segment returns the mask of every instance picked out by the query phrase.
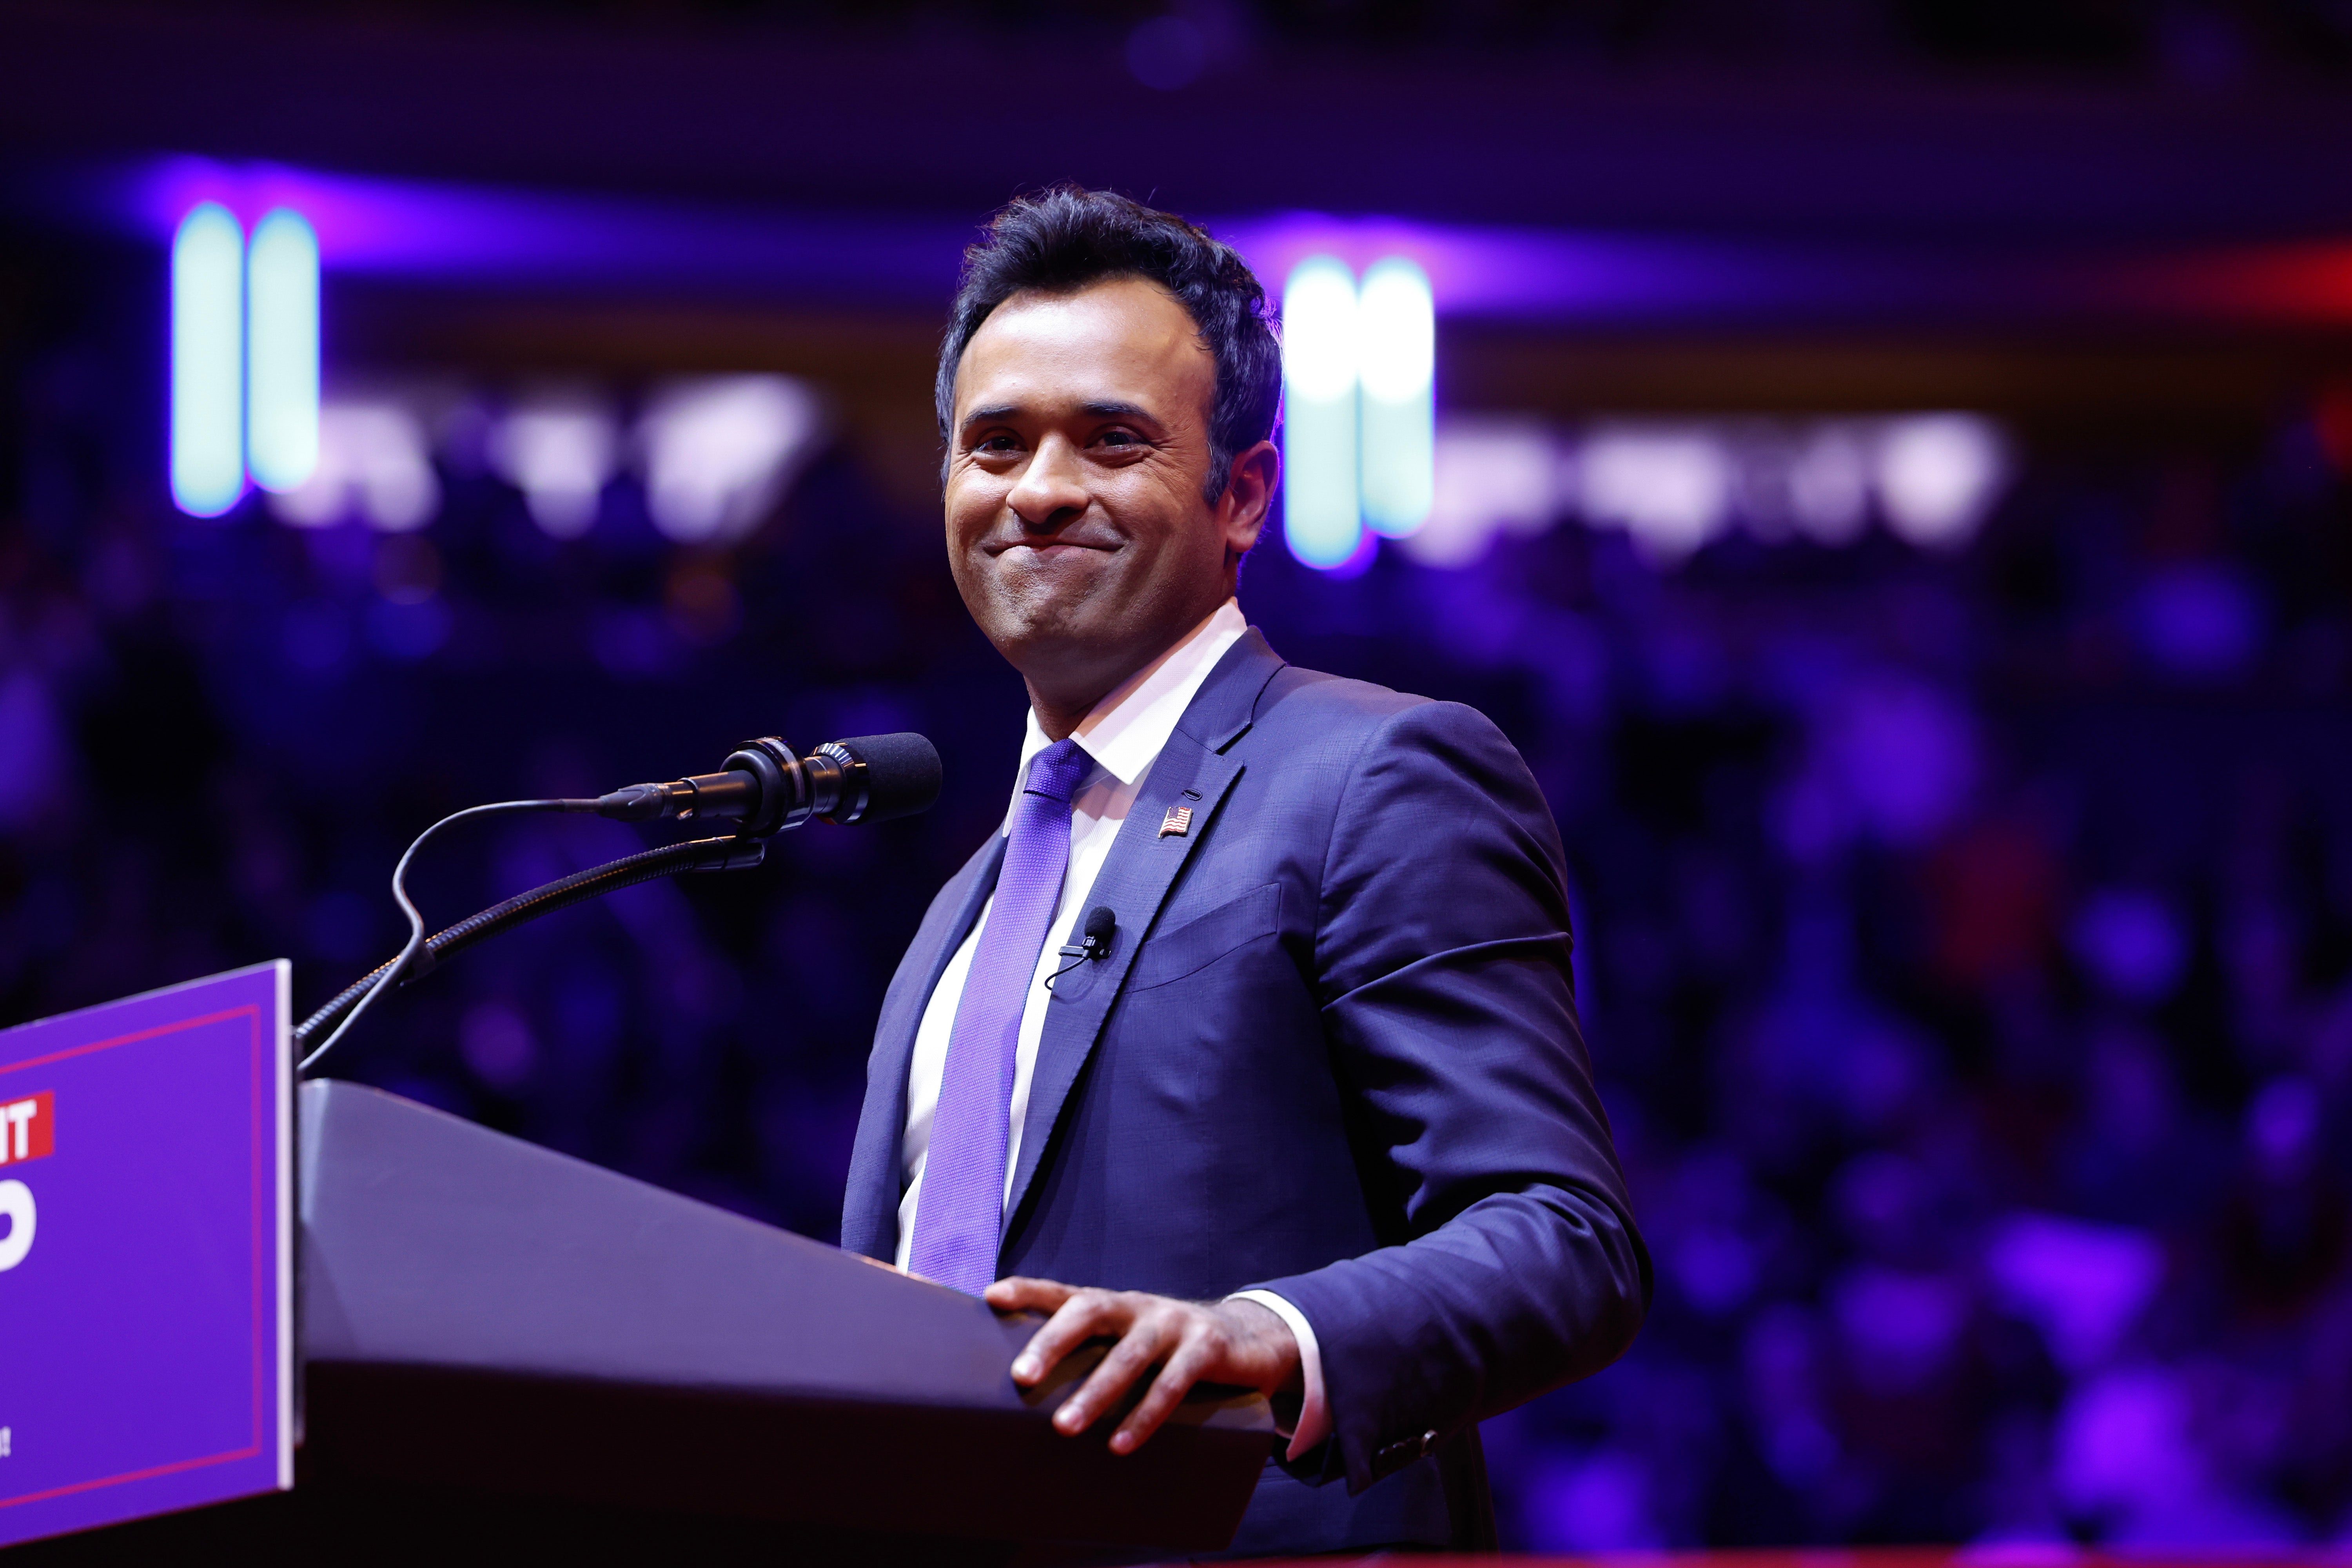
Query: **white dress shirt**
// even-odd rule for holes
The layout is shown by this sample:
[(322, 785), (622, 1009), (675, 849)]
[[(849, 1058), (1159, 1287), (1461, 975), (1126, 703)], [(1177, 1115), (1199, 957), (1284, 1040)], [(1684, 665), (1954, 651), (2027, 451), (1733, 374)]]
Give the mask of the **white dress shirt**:
[[(1047, 928), (1052, 934), (1074, 924), (1152, 764), (1208, 674), (1248, 628), (1235, 600), (1229, 599), (1175, 645), (1103, 698), (1072, 732), (1092, 764), (1073, 795), (1069, 850), (1061, 892)], [(906, 1187), (898, 1210), (897, 1263), (907, 1268), (919, 1214), (928, 1148), (957, 1008), (992, 905), (992, 897), (943, 970), (921, 1016), (910, 1061), (901, 1158)], [(1050, 934), (1040, 952), (1017, 1035), (1006, 1158), (1006, 1199), (1018, 1163), (1035, 1061), (1051, 994), (1043, 982), (1063, 963), (1056, 950), (1064, 943)], [(1284, 1320), (1299, 1344), (1306, 1394), (1289, 1452), (1296, 1458), (1319, 1442), (1328, 1430), (1318, 1352), (1311, 1325), (1291, 1302), (1265, 1291), (1246, 1291), (1236, 1298), (1255, 1300)], [(1031, 760), (1051, 743), (1031, 711), (1012, 795), (1017, 806)]]

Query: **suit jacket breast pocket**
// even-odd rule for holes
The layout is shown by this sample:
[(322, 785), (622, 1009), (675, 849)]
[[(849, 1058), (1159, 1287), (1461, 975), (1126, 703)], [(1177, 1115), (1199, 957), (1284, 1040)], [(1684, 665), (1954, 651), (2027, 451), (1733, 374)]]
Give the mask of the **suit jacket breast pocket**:
[(1279, 932), (1283, 889), (1280, 883), (1269, 883), (1232, 900), (1171, 931), (1151, 934), (1140, 947), (1128, 985), (1129, 992), (1142, 991), (1186, 978), (1251, 942)]

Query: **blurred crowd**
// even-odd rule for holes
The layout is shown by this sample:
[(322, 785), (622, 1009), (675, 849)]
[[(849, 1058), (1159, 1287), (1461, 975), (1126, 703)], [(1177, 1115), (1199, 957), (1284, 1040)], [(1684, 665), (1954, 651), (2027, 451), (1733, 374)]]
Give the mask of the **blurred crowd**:
[(1488, 1428), (1524, 1542), (1580, 1547), (1817, 1541), (2100, 1541), (2177, 1545), (2340, 1540), (2352, 1529), (2352, 550), (2341, 438), (2328, 416), (2284, 418), (2262, 440), (2030, 456), (2018, 488), (1971, 548), (1940, 558), (1876, 537), (1850, 552), (1733, 542), (1662, 576), (1625, 557), (1620, 540), (1564, 530), (1457, 573), (1399, 576), (1396, 619), (1455, 670), (1475, 670), (1544, 779), (1567, 832), (1583, 926), (1579, 989), (1660, 1276), (1655, 1315), (1626, 1363)]
[[(1504, 533), (1445, 566), (1388, 552), (1353, 577), (1309, 574), (1270, 542), (1244, 574), (1243, 605), (1288, 658), (1485, 709), (1528, 757), (1561, 822), (1573, 880), (1580, 1002), (1659, 1274), (1654, 1317), (1625, 1363), (1486, 1426), (1507, 1541), (1535, 1549), (1908, 1541), (2314, 1542), (2352, 1534), (2352, 424), (2321, 407), (2261, 432), (2094, 447), (2025, 435), (2010, 493), (1971, 543), (1925, 549), (1875, 527), (1848, 545), (1731, 533), (1670, 564), (1573, 519)], [(552, 538), (490, 464), (439, 453), (438, 511), (415, 531), (173, 513), (161, 481), (152, 367), (100, 330), (67, 327), (9, 362), (0, 491), (0, 1024), (282, 955), (307, 1011), (398, 945), (388, 869), (411, 836), (457, 806), (709, 771), (741, 738), (923, 730), (946, 757), (947, 798), (925, 819), (781, 837), (762, 868), (643, 886), (508, 935), (402, 994), (343, 1047), (333, 1068), (805, 1234), (831, 1237), (880, 991), (929, 895), (1001, 816), (1021, 733), (1021, 688), (966, 620), (929, 517), (904, 511), (846, 445), (814, 458), (766, 524), (729, 546), (683, 545), (654, 527), (637, 479), (614, 478), (577, 538)], [(412, 880), (432, 926), (647, 841), (639, 829), (567, 817), (479, 826), (445, 837)]]

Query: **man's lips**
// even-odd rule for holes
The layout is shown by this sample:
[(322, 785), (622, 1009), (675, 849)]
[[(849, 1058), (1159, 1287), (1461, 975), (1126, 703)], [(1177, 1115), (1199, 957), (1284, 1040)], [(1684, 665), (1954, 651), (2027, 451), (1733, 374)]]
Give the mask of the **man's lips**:
[(1074, 552), (1109, 553), (1120, 547), (1117, 542), (1058, 536), (1051, 539), (1032, 539), (992, 540), (982, 542), (983, 552), (993, 558), (1002, 558), (1021, 552), (1028, 552), (1034, 558), (1048, 560)]

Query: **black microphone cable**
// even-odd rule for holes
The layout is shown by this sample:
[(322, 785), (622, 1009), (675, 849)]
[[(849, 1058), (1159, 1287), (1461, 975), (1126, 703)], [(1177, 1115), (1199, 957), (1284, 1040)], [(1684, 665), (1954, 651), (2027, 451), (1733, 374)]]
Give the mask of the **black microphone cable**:
[[(941, 780), (939, 753), (923, 735), (905, 732), (851, 738), (821, 745), (803, 755), (772, 735), (746, 742), (727, 759), (721, 773), (624, 788), (593, 799), (518, 800), (474, 806), (448, 816), (422, 832), (399, 858), (391, 882), (394, 898), (410, 925), (410, 936), (395, 958), (347, 987), (292, 1031), (298, 1051), (320, 1030), (331, 1029), (322, 1043), (299, 1058), (297, 1071), (305, 1075), (344, 1037), (382, 993), (432, 972), (438, 961), (522, 922), (636, 882), (683, 872), (747, 868), (760, 865), (766, 838), (814, 819), (843, 825), (886, 821), (924, 812), (938, 799)], [(719, 819), (735, 824), (732, 836), (685, 841), (639, 852), (519, 894), (427, 939), (421, 913), (405, 892), (404, 879), (416, 854), (439, 830), (468, 816), (524, 812), (590, 813), (623, 821)]]
[(485, 804), (460, 810), (432, 825), (416, 837), (399, 858), (391, 880), (393, 895), (410, 924), (410, 936), (399, 953), (344, 1016), (329, 1037), (298, 1062), (297, 1074), (306, 1074), (345, 1037), (377, 998), (400, 984), (426, 942), (424, 919), (405, 890), (404, 879), (413, 859), (425, 844), (443, 828), (466, 818), (492, 815), (541, 812), (594, 813), (598, 806), (594, 799), (539, 799)]

